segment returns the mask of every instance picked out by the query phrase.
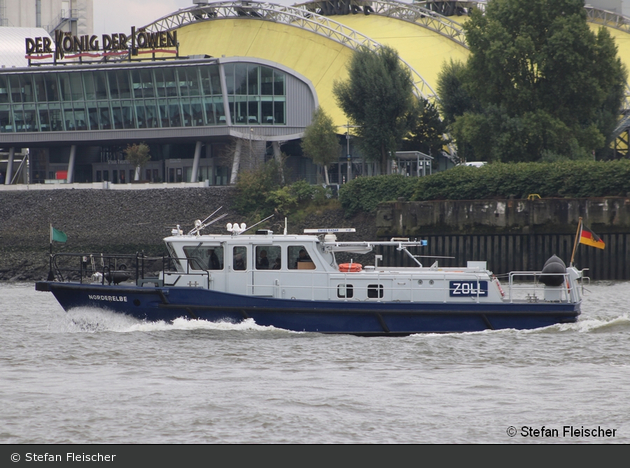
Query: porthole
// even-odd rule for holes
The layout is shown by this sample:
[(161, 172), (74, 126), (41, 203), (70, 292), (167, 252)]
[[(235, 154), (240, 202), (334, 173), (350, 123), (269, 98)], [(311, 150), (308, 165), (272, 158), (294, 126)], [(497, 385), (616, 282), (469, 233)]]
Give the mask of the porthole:
[(423, 280), (418, 280), (418, 284), (421, 285), (423, 284)]

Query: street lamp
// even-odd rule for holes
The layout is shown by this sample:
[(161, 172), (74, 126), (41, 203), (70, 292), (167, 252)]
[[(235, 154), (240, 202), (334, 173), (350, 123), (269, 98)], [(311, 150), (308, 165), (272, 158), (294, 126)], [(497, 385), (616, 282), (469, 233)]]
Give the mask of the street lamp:
[(350, 141), (349, 128), (358, 128), (361, 126), (355, 125), (350, 125), (349, 122), (345, 125), (339, 126), (346, 128), (346, 137), (347, 143), (346, 147), (347, 151), (346, 153), (347, 163), (347, 177), (346, 182), (350, 182), (352, 174), (351, 169), (351, 162), (352, 158), (350, 152)]

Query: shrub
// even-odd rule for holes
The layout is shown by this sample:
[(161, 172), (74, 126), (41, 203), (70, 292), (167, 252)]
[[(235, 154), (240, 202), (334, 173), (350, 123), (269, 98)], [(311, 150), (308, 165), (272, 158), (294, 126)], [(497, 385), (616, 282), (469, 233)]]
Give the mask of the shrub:
[(492, 163), (479, 168), (473, 167), (459, 166), (446, 171), (419, 179), (411, 198), (416, 201), (435, 200), (494, 199), (511, 197), (524, 198), (533, 193), (547, 198), (554, 197), (572, 198), (618, 196), (625, 196), (630, 190), (630, 160), (618, 160), (616, 161), (567, 161), (548, 163)]
[(347, 216), (351, 216), (359, 212), (374, 212), (380, 202), (396, 200), (401, 197), (409, 199), (413, 193), (415, 186), (417, 183), (417, 178), (395, 174), (393, 175), (385, 175), (370, 177), (360, 177), (349, 182), (341, 186), (339, 192), (339, 200)]
[(239, 174), (236, 186), (237, 191), (235, 199), (235, 207), (237, 211), (244, 215), (256, 218), (262, 218), (270, 215), (275, 212), (283, 216), (287, 216), (312, 203), (322, 203), (331, 195), (329, 190), (317, 185), (312, 185), (302, 179), (290, 185), (282, 186), (280, 167), (275, 161), (269, 161), (258, 169), (251, 171), (245, 171)]
[(274, 212), (274, 207), (273, 200), (269, 200), (269, 195), (274, 191), (280, 188), (282, 179), (280, 166), (275, 160), (271, 160), (254, 170), (250, 171), (243, 171), (239, 173), (236, 185), (235, 209), (243, 215), (252, 215), (267, 216)]

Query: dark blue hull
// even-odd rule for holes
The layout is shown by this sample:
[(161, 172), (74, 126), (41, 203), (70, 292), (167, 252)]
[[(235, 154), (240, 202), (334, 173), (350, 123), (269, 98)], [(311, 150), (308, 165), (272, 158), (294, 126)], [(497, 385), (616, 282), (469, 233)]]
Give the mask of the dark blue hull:
[(456, 303), (345, 302), (293, 300), (237, 295), (196, 288), (115, 286), (50, 282), (39, 282), (36, 286), (37, 290), (52, 292), (65, 311), (78, 307), (98, 307), (150, 321), (171, 321), (180, 317), (205, 320), (214, 322), (223, 321), (237, 323), (250, 318), (260, 325), (295, 331), (365, 335), (406, 335), (416, 333), (439, 333), (480, 331), (490, 329), (533, 329), (561, 323), (575, 322), (580, 314), (580, 303), (502, 303), (498, 304)]

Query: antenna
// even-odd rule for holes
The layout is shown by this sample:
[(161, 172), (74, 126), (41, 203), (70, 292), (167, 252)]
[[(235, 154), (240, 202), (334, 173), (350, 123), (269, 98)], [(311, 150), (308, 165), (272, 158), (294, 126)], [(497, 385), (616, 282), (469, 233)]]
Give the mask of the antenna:
[(285, 237), (287, 234), (287, 217), (285, 217), (284, 233)]
[(194, 222), (195, 227), (187, 235), (199, 234), (201, 230), (209, 226), (227, 216), (227, 212), (211, 221), (207, 222), (208, 218), (209, 219), (222, 209), (222, 206), (202, 221), (198, 220)]
[(249, 227), (243, 231), (241, 232), (245, 232), (262, 223), (273, 217), (274, 216), (273, 214), (255, 224)]

